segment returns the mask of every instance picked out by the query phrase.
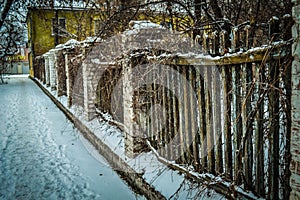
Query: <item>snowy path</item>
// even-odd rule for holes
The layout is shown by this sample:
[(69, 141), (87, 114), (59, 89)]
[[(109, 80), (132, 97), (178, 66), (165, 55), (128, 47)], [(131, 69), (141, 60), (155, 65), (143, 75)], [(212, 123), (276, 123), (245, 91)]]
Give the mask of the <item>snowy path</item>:
[(128, 199), (143, 198), (131, 191), (128, 187), (100, 156), (97, 159), (89, 154), (84, 145), (86, 142), (72, 125), (51, 101), (32, 81), (25, 77), (21, 78), (10, 78), (7, 85), (0, 85), (0, 199)]

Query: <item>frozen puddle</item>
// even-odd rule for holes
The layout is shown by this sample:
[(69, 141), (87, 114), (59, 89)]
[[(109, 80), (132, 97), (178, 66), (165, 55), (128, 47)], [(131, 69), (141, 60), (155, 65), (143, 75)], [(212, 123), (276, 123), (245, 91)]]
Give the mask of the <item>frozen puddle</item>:
[(99, 156), (96, 158), (88, 153), (86, 147), (87, 143), (63, 114), (52, 102), (32, 81), (25, 77), (9, 77), (7, 85), (0, 85), (0, 199), (142, 199), (144, 198), (134, 193), (107, 164), (105, 160)]

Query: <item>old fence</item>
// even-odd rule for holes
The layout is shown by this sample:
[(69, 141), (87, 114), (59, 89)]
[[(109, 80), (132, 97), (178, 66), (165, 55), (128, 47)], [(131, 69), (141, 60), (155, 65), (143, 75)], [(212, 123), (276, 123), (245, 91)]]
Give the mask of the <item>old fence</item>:
[[(111, 121), (123, 128), (125, 135), (125, 147), (129, 156), (134, 156), (144, 151), (154, 150), (163, 162), (186, 169), (187, 173), (207, 173), (219, 178), (223, 181), (231, 183), (226, 186), (230, 189), (222, 192), (233, 198), (238, 190), (234, 187), (239, 186), (244, 190), (251, 191), (257, 196), (275, 199), (280, 198), (284, 199), (289, 196), (289, 181), (291, 118), (291, 44), (289, 32), (279, 35), (279, 26), (277, 18), (273, 18), (269, 27), (270, 34), (265, 43), (254, 48), (250, 44), (251, 26), (235, 27), (231, 33), (211, 31), (196, 37), (196, 41), (189, 39), (186, 43), (190, 48), (184, 49), (196, 49), (201, 42), (202, 54), (174, 51), (172, 44), (179, 49), (178, 44), (181, 39), (167, 40), (169, 36), (162, 32), (154, 37), (153, 34), (142, 34), (141, 38), (134, 32), (134, 41), (140, 41), (146, 37), (150, 37), (151, 48), (135, 48), (130, 51), (128, 44), (132, 41), (128, 35), (114, 38), (115, 44), (122, 46), (127, 50), (118, 51), (116, 45), (108, 47), (109, 43), (100, 41), (97, 48), (93, 48), (96, 43), (71, 41), (35, 59), (35, 77), (57, 92), (58, 96), (67, 95), (69, 106), (75, 105), (83, 107), (89, 121), (99, 114), (103, 116), (107, 113), (114, 117)], [(289, 19), (287, 15), (281, 25), (290, 31)], [(171, 44), (169, 49), (164, 48), (164, 40)], [(230, 35), (230, 46), (225, 45)], [(109, 60), (104, 52), (109, 53)]]

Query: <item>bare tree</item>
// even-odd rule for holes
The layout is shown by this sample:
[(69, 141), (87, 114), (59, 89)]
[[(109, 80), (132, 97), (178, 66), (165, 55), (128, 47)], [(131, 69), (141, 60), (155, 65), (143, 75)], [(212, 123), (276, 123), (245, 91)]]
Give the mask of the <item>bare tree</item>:
[(9, 65), (4, 64), (12, 60), (13, 55), (18, 52), (18, 47), (25, 45), (26, 41), (26, 35), (25, 14), (23, 9), (22, 11), (22, 2), (18, 1), (10, 1), (5, 1), (4, 7), (1, 11), (0, 32), (0, 74), (1, 80), (0, 78), (0, 83), (4, 83), (3, 77), (3, 73), (5, 73), (8, 69)]
[(1, 3), (3, 6), (4, 4), (3, 9), (1, 6), (1, 13), (0, 24), (0, 28), (1, 28), (3, 24), (5, 19), (6, 19), (6, 15), (7, 16), (11, 6), (13, 4), (13, 0), (2, 0)]

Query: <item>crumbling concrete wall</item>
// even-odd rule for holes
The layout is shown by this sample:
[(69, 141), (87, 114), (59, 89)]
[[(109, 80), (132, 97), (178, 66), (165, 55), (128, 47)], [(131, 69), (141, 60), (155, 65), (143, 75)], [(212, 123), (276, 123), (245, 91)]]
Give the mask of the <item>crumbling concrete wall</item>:
[(290, 199), (300, 199), (300, 39), (300, 0), (291, 0), (295, 3), (292, 11), (294, 20), (295, 21), (294, 25), (292, 29), (293, 39), (294, 37), (294, 43), (292, 47), (292, 52), (294, 59), (292, 66), (292, 122), (291, 145), (291, 149), (292, 159), (290, 168), (292, 173), (290, 181), (292, 191), (290, 195)]

